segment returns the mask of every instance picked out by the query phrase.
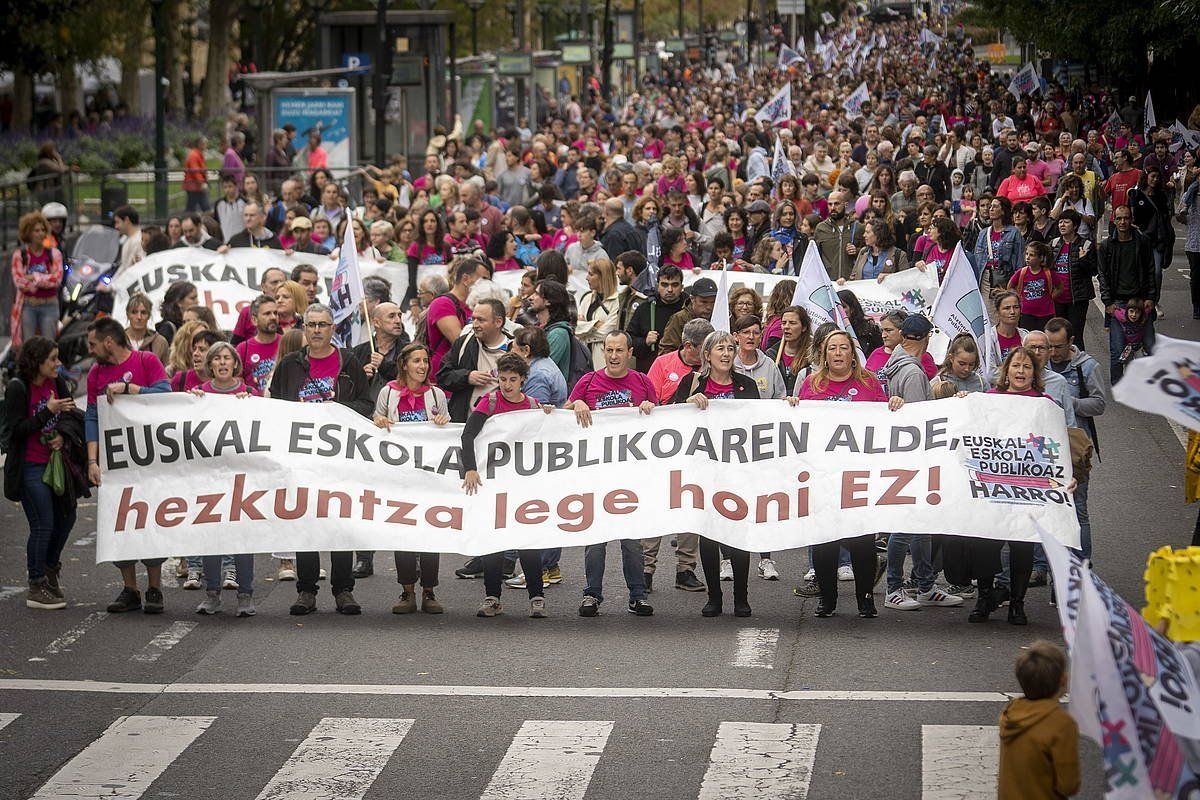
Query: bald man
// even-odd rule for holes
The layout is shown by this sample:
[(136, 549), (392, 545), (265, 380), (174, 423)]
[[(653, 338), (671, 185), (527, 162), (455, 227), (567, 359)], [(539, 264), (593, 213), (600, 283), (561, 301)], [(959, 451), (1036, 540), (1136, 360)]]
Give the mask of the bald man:
[(399, 372), (397, 360), (400, 352), (410, 341), (403, 324), (403, 313), (397, 304), (390, 302), (376, 304), (371, 313), (371, 320), (375, 346), (372, 352), (371, 342), (364, 342), (354, 347), (354, 353), (363, 365), (370, 382), (370, 395), (372, 404), (379, 392), (387, 382), (396, 378)]

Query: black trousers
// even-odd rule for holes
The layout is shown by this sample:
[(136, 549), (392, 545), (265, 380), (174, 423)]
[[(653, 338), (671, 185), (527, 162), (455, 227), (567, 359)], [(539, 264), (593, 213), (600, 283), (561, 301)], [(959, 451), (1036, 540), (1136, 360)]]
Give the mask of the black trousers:
[(838, 590), (837, 572), (840, 548), (844, 547), (850, 553), (855, 585), (856, 601), (872, 595), (877, 565), (874, 533), (813, 546), (812, 558), (814, 573), (823, 599), (836, 605)]
[[(519, 551), (519, 558), (525, 577), (528, 596), (532, 598), (544, 596), (542, 578), (542, 551), (539, 549)], [(504, 552), (483, 555), (485, 595), (500, 598), (503, 587)]]
[(1092, 303), (1087, 300), (1068, 303), (1055, 303), (1056, 315), (1066, 319), (1071, 323), (1074, 339), (1074, 344), (1082, 351), (1086, 351), (1084, 338), (1088, 308)]
[(719, 601), (722, 595), (720, 579), (720, 563), (722, 554), (731, 561), (734, 579), (734, 596), (735, 602), (747, 601), (750, 554), (746, 551), (726, 546), (714, 540), (701, 536), (699, 540), (699, 553), (709, 597)]
[(1194, 252), (1186, 251), (1186, 255), (1193, 279), (1190, 282), (1190, 293), (1193, 310), (1200, 309), (1200, 280), (1195, 279), (1200, 272), (1200, 252)]
[(1010, 600), (1023, 601), (1029, 584), (1033, 563), (1035, 545), (1031, 542), (1017, 542), (974, 538), (971, 543), (972, 551), (971, 559), (979, 591), (988, 591), (993, 590), (995, 575), (1001, 568), (1001, 551), (1004, 545), (1008, 543), (1010, 550)]
[[(334, 595), (347, 591), (353, 591), (355, 583), (352, 573), (354, 555), (352, 551), (336, 551), (330, 553), (330, 588)], [(320, 554), (316, 552), (298, 552), (295, 557), (298, 576), (297, 591), (317, 593), (320, 567)]]
[(398, 583), (402, 585), (409, 585), (417, 582), (417, 571), (418, 558), (420, 565), (420, 581), (422, 588), (431, 589), (438, 585), (438, 575), (440, 563), (440, 553), (418, 553), (402, 551), (395, 551), (394, 556)]

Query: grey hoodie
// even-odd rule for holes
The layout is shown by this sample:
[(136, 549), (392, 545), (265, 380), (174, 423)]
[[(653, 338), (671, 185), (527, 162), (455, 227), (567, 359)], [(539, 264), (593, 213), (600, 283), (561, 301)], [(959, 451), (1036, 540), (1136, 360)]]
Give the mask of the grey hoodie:
[(930, 382), (921, 365), (919, 359), (909, 354), (903, 347), (903, 343), (894, 349), (885, 365), (881, 371), (886, 383), (890, 397), (901, 397), (906, 402), (916, 402), (934, 399)]
[[(1099, 416), (1104, 413), (1108, 388), (1097, 362), (1091, 355), (1072, 346), (1070, 361), (1061, 364), (1051, 361), (1048, 366), (1066, 379), (1072, 395), (1075, 414), (1077, 418), (1091, 418)], [(1086, 387), (1086, 397), (1083, 398), (1079, 380), (1081, 374)]]
[(935, 380), (947, 382), (952, 384), (956, 387), (956, 391), (972, 393), (986, 393), (992, 386), (977, 372), (972, 372), (968, 378), (964, 379), (959, 378), (949, 372), (939, 373)]
[(734, 370), (754, 380), (758, 386), (759, 394), (762, 399), (782, 399), (786, 393), (786, 385), (784, 379), (775, 363), (771, 360), (760, 350), (756, 350), (756, 362), (749, 366), (742, 364), (737, 357), (734, 362)]

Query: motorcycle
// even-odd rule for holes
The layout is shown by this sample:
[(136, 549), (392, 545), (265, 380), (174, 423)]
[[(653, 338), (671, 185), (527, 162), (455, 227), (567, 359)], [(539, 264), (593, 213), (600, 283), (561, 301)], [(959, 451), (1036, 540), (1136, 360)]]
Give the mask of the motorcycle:
[(64, 267), (64, 277), (60, 292), (60, 306), (59, 357), (65, 367), (69, 368), (79, 363), (88, 355), (87, 340), (87, 326), (97, 317), (111, 313), (113, 306), (112, 295), (108, 288), (119, 266), (120, 234), (112, 228), (101, 225), (93, 225), (80, 234)]

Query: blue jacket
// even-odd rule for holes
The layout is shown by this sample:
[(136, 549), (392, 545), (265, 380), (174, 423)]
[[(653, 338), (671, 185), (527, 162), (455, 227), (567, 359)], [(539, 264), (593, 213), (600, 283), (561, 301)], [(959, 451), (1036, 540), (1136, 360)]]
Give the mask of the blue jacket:
[[(999, 243), (993, 247), (1002, 279), (995, 281), (995, 285), (1007, 284), (1010, 277), (1023, 266), (1024, 258), (1025, 241), (1016, 228), (1010, 225), (1004, 228)], [(980, 231), (973, 247), (970, 258), (977, 279), (981, 278), (988, 261), (988, 239), (992, 228), (988, 227)]]

